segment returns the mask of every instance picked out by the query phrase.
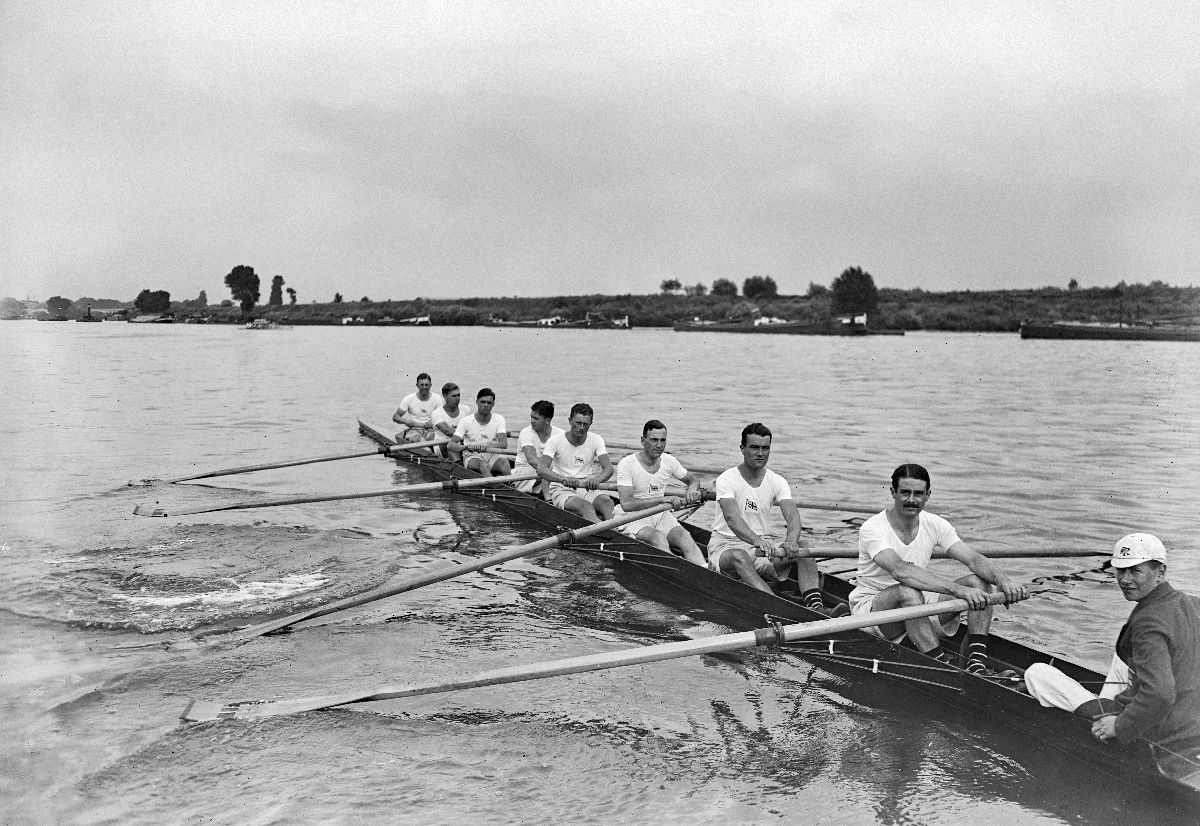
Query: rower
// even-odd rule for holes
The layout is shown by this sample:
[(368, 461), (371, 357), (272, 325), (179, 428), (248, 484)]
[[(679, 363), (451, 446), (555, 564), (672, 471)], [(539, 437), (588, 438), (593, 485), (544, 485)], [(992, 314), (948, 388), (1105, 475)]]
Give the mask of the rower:
[[(469, 405), (461, 404), (461, 390), (457, 384), (452, 382), (447, 382), (442, 386), (441, 394), (444, 400), (444, 404), (433, 411), (431, 415), (433, 426), (439, 437), (443, 436), (449, 439), (453, 436), (459, 422), (465, 417), (471, 414), (472, 410)], [(441, 449), (443, 456), (448, 456), (447, 449), (444, 445)]]
[[(551, 424), (555, 409), (553, 403), (547, 400), (538, 400), (530, 408), (530, 424), (521, 430), (518, 436), (518, 453), (513, 469), (513, 474), (535, 471), (546, 443), (552, 435), (564, 433), (563, 429)], [(543, 497), (546, 485), (545, 479), (537, 478), (514, 483), (517, 490)]]
[[(615, 510), (617, 515), (647, 508), (666, 502), (677, 508), (698, 503), (701, 499), (698, 477), (686, 470), (676, 458), (665, 451), (667, 440), (667, 428), (661, 421), (652, 419), (644, 423), (640, 450), (621, 459), (616, 466), (616, 481), (620, 503)], [(702, 566), (707, 564), (693, 538), (669, 510), (620, 526), (620, 532), (666, 551), (674, 551), (692, 563)], [(686, 491), (681, 495), (667, 493), (667, 486), (673, 480), (686, 484)]]
[(613, 500), (609, 495), (598, 490), (598, 485), (612, 477), (613, 469), (603, 438), (590, 431), (594, 415), (593, 409), (587, 403), (577, 403), (570, 408), (569, 429), (562, 433), (552, 435), (546, 442), (538, 464), (538, 474), (549, 483), (547, 498), (556, 506), (576, 514), (591, 522), (611, 518), (615, 507)]
[[(716, 480), (715, 493), (719, 507), (715, 514), (708, 549), (708, 568), (735, 577), (759, 590), (774, 593), (766, 581), (787, 581), (790, 570), (795, 567), (803, 605), (826, 614), (819, 587), (819, 573), (814, 559), (804, 557), (800, 546), (801, 518), (788, 483), (782, 476), (767, 468), (773, 437), (769, 428), (757, 422), (746, 426), (741, 432), (740, 449), (744, 460), (738, 465), (723, 472)], [(786, 533), (781, 542), (777, 531), (769, 522), (770, 509), (779, 506), (786, 524)]]
[(1044, 706), (1061, 708), (1092, 720), (1092, 734), (1103, 743), (1115, 739), (1126, 745), (1144, 738), (1192, 760), (1200, 760), (1200, 598), (1177, 591), (1167, 581), (1167, 553), (1162, 541), (1149, 533), (1128, 534), (1116, 543), (1111, 563), (1125, 599), (1137, 603), (1117, 639), (1110, 672), (1099, 695), (1091, 692), (1053, 666), (1039, 662), (1025, 671), (1025, 682), (1030, 694)]
[(448, 447), (453, 456), (459, 456), (465, 467), (485, 475), (500, 476), (509, 474), (511, 466), (508, 457), (494, 451), (507, 447), (506, 423), (502, 416), (492, 412), (495, 402), (495, 393), (489, 388), (483, 388), (477, 393), (475, 413), (460, 419)]
[(401, 442), (413, 442), (426, 441), (436, 438), (436, 432), (432, 418), (433, 412), (444, 403), (441, 395), (431, 392), (432, 380), (428, 373), (422, 372), (416, 378), (417, 391), (404, 397), (393, 416), (393, 421), (401, 425), (402, 429), (396, 435), (396, 441)]
[[(849, 596), (852, 614), (856, 615), (958, 598), (968, 602), (967, 635), (960, 653), (967, 672), (988, 676), (987, 640), (993, 613), (986, 596), (997, 589), (1005, 594), (1006, 603), (1027, 598), (1026, 588), (1014, 582), (994, 563), (964, 543), (947, 520), (924, 510), (932, 490), (928, 471), (916, 463), (897, 466), (891, 477), (892, 506), (866, 520), (859, 530), (857, 584)], [(918, 651), (953, 665), (952, 655), (940, 648), (940, 638), (955, 635), (961, 620), (959, 614), (916, 619), (869, 629), (897, 643), (906, 637)], [(955, 581), (926, 570), (935, 547), (966, 566), (972, 573)]]

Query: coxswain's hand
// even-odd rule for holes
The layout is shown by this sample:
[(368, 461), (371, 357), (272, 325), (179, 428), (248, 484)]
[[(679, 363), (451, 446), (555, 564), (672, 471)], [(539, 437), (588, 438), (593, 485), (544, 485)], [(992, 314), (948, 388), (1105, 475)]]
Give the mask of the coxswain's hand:
[(1107, 715), (1095, 720), (1092, 726), (1092, 733), (1095, 738), (1102, 742), (1107, 742), (1116, 738), (1115, 724), (1117, 719), (1116, 715)]

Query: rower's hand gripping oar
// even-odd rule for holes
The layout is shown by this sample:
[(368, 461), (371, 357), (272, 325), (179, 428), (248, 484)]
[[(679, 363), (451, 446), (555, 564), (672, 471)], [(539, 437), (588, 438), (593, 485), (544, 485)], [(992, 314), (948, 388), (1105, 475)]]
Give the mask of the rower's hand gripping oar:
[(199, 479), (216, 477), (297, 466), (308, 464), (343, 460), (376, 455), (395, 456), (398, 452), (415, 450), (439, 446), (448, 443), (449, 439), (435, 439), (421, 442), (382, 446), (372, 450), (343, 454), (287, 460), (271, 463), (222, 469), (167, 480), (163, 483), (172, 484)]
[(156, 517), (180, 516), (221, 511), (273, 507), (278, 506), (380, 497), (444, 490), (478, 487), (538, 479), (536, 472), (529, 471), (511, 475), (473, 479), (453, 479), (442, 482), (420, 483), (379, 490), (345, 494), (292, 497), (277, 499), (267, 499), (223, 505), (187, 508), (158, 507), (154, 505), (137, 505), (133, 511), (134, 515)]
[[(668, 502), (646, 509), (635, 511), (578, 529), (565, 531), (552, 537), (508, 549), (470, 562), (439, 567), (406, 579), (400, 582), (279, 619), (252, 626), (208, 641), (217, 644), (227, 641), (238, 643), (287, 628), (303, 621), (327, 615), (443, 581), (544, 550), (571, 545), (581, 539), (673, 508)], [(493, 481), (509, 477), (493, 477)]]
[[(967, 600), (957, 599), (872, 613), (715, 636), (703, 639), (653, 645), (532, 664), (500, 668), (445, 682), (386, 688), (351, 693), (275, 701), (245, 700), (223, 704), (211, 701), (191, 701), (180, 718), (192, 722), (234, 719), (258, 719), (317, 710), (354, 703), (402, 698), (642, 664), (689, 656), (726, 652), (762, 646), (779, 645), (810, 638), (847, 632), (872, 626), (967, 610)], [(1005, 603), (1004, 593), (988, 594), (989, 604)]]

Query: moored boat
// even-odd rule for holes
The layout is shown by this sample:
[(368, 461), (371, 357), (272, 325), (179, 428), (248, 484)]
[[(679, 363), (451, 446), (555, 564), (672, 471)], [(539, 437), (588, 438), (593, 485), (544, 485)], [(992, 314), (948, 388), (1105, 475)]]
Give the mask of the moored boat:
[[(974, 675), (859, 630), (789, 645), (788, 650), (831, 671), (905, 686), (954, 708), (1030, 737), (1036, 750), (1053, 750), (1133, 787), (1154, 786), (1200, 802), (1200, 765), (1144, 741), (1132, 746), (1098, 743), (1085, 720), (1057, 709), (1044, 708), (1009, 679)], [(744, 630), (763, 626), (765, 615), (769, 621), (807, 622), (826, 618), (782, 594), (767, 594), (614, 531), (570, 547), (605, 558), (618, 574), (633, 572), (650, 584), (651, 596), (669, 594), (672, 605), (700, 611), (719, 610)], [(588, 523), (542, 500), (501, 484), (458, 491), (463, 496), (477, 495), (529, 524), (554, 532), (582, 527)], [(1049, 662), (1082, 683), (1103, 683), (1102, 674), (993, 634), (988, 645), (992, 668), (1022, 670), (1036, 662)], [(439, 481), (480, 478), (478, 474), (442, 457), (401, 454), (396, 460), (415, 464)], [(821, 575), (826, 604), (845, 603), (852, 584), (831, 574)], [(395, 444), (388, 431), (359, 421), (360, 432), (382, 445)], [(703, 549), (707, 544), (709, 532), (680, 520)]]
[(1200, 341), (1200, 323), (1155, 323), (1115, 324), (1075, 322), (1057, 322), (1050, 324), (1038, 324), (1022, 323), (1019, 336), (1023, 339), (1073, 339), (1148, 341)]
[(291, 330), (293, 326), (268, 319), (263, 318), (259, 318), (242, 325), (242, 329), (251, 330)]
[(760, 318), (753, 321), (725, 322), (698, 320), (674, 322), (673, 329), (677, 332), (711, 332), (767, 334), (852, 336), (883, 335), (904, 335), (904, 330), (877, 329), (869, 327), (865, 316), (847, 316), (812, 322), (795, 322), (770, 318)]
[(485, 326), (494, 327), (516, 327), (542, 329), (631, 329), (631, 323), (628, 315), (621, 318), (608, 318), (604, 314), (588, 312), (583, 319), (570, 320), (557, 316), (533, 320), (509, 320), (493, 318), (485, 322)]

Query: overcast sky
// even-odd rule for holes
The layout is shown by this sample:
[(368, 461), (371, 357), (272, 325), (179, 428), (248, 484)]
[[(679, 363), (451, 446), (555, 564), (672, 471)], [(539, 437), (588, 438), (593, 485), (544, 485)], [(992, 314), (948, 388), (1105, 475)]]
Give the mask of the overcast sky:
[(827, 284), (847, 266), (862, 265), (884, 288), (977, 289), (1147, 281), (1193, 284), (1200, 251), (1200, 13), (1192, 3), (698, 3), (246, 2), (0, 2), (0, 293), (42, 299), (53, 294), (131, 299), (143, 288), (170, 290), (173, 299), (229, 297), (222, 278), (238, 263), (253, 266), (265, 285), (280, 273), (303, 301), (346, 299), (651, 292), (667, 277), (689, 284), (770, 274), (784, 293), (803, 293), (811, 282)]

